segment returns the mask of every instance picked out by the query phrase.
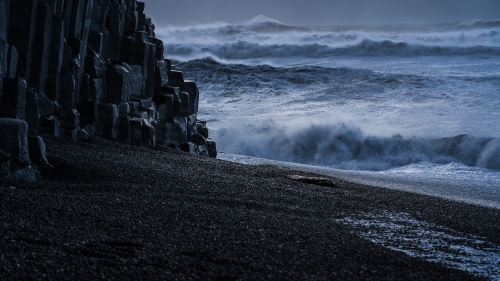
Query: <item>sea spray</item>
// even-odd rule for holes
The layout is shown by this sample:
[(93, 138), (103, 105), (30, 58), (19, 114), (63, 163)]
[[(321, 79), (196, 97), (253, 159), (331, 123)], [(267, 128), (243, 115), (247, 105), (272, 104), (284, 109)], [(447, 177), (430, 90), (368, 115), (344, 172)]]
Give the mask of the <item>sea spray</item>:
[(461, 163), (469, 166), (493, 169), (500, 169), (500, 163), (497, 159), (500, 152), (500, 140), (495, 138), (481, 138), (465, 135), (436, 139), (427, 139), (419, 137), (404, 137), (400, 135), (382, 136), (367, 135), (359, 128), (351, 125), (341, 124), (278, 124), (273, 121), (266, 124), (249, 124), (239, 123), (233, 126), (215, 131), (215, 135), (218, 140), (221, 151), (275, 160), (343, 169), (379, 171), (421, 162), (427, 162), (437, 164)]

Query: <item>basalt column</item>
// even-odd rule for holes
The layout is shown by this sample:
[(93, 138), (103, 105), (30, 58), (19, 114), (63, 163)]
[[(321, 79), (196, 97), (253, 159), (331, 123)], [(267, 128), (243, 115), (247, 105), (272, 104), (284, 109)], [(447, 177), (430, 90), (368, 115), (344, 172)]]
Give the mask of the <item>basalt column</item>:
[(133, 0), (0, 0), (0, 132), (0, 179), (5, 178), (21, 169), (28, 174), (27, 168), (32, 167), (31, 178), (37, 178), (38, 171), (43, 173), (49, 171), (49, 164), (42, 161), (43, 140), (36, 135), (40, 133), (75, 139), (87, 140), (93, 136), (97, 136), (124, 143), (148, 147), (167, 146), (202, 155), (216, 157), (215, 142), (209, 138), (206, 122), (197, 119), (199, 92), (195, 82), (184, 79), (183, 73), (173, 69), (171, 61), (164, 58), (163, 42), (155, 37), (155, 27), (151, 19), (144, 14), (144, 2)]

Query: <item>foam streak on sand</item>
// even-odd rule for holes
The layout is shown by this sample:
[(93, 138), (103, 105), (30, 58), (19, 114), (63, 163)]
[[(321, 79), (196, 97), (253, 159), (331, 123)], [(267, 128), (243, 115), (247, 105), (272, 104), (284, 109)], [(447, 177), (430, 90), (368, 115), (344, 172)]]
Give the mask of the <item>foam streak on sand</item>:
[(488, 243), (484, 237), (472, 236), (459, 233), (448, 228), (423, 221), (420, 221), (405, 213), (391, 213), (386, 211), (380, 214), (365, 214), (358, 218), (348, 217), (335, 221), (351, 226), (354, 232), (364, 238), (390, 249), (403, 252), (413, 257), (423, 258), (428, 261), (445, 264), (454, 268), (463, 270), (495, 280), (500, 280), (500, 245)]

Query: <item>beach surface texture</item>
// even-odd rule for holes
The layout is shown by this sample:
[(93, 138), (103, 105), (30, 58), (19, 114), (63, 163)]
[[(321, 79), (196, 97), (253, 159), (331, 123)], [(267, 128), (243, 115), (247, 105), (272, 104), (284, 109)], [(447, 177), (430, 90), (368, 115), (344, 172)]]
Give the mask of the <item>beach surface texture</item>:
[(238, 164), (163, 148), (147, 149), (94, 138), (88, 143), (44, 136), (49, 161), (56, 169), (37, 183), (26, 183), (13, 186), (2, 183), (0, 191), (0, 276), (2, 280), (249, 280), (472, 280), (490, 279), (498, 280), (499, 276), (500, 210), (456, 202), (441, 198), (355, 184), (336, 178), (327, 178), (276, 166)]

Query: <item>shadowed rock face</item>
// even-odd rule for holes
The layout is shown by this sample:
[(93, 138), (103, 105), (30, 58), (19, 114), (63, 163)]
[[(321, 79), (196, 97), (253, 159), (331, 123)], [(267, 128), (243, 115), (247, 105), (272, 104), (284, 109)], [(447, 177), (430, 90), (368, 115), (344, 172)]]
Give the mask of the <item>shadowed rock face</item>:
[[(188, 152), (215, 157), (217, 153), (214, 141), (209, 138), (205, 122), (197, 119), (199, 92), (195, 82), (185, 80), (182, 72), (172, 69), (172, 62), (164, 57), (163, 42), (155, 37), (155, 27), (150, 18), (144, 15), (144, 3), (136, 0), (0, 0), (0, 119), (2, 134), (0, 146), (8, 156), (11, 170), (30, 163), (27, 139), (41, 133), (76, 139), (94, 135), (129, 144), (150, 147), (158, 145), (174, 147)], [(39, 148), (44, 146), (41, 138), (35, 142)], [(21, 160), (19, 151), (26, 151), (26, 157)]]

